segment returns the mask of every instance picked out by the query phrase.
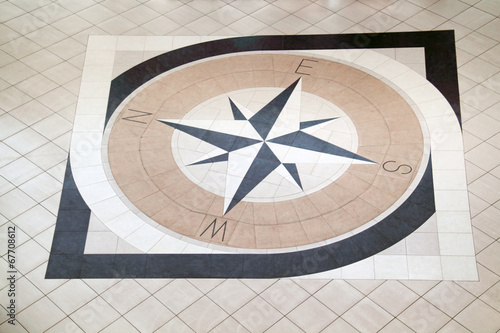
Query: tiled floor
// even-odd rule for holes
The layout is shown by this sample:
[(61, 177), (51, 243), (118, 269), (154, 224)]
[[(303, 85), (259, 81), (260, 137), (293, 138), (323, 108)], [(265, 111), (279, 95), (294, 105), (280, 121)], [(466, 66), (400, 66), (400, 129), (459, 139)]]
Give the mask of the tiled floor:
[[(494, 0), (426, 1), (304, 1), (300, 0), (192, 1), (17, 1), (0, 1), (0, 213), (2, 257), (1, 304), (5, 312), (12, 298), (15, 302), (16, 326), (10, 324), (6, 315), (0, 322), (0, 332), (13, 332), (289, 332), (496, 332), (500, 331), (500, 204), (500, 3)], [(76, 190), (65, 172), (69, 149), (80, 154), (101, 143), (102, 123), (97, 114), (107, 105), (110, 80), (132, 66), (165, 51), (165, 40), (170, 50), (203, 41), (199, 38), (174, 36), (229, 36), (358, 33), (359, 38), (375, 39), (379, 32), (450, 30), (455, 30), (464, 154), (454, 154), (453, 149), (462, 149), (460, 136), (450, 135), (453, 140), (437, 140), (450, 125), (426, 119), (432, 140), (433, 157), (440, 155), (436, 143), (446, 145), (442, 157), (433, 160), (437, 212), (423, 227), (386, 252), (332, 274), (306, 279), (225, 279), (212, 275), (210, 279), (150, 279), (138, 273), (137, 264), (143, 262), (121, 254), (154, 255), (200, 253), (196, 246), (169, 248), (160, 246), (152, 250), (144, 240), (154, 238), (147, 223), (137, 233), (133, 212), (100, 185), (106, 178), (90, 152), (86, 159), (72, 158), (76, 183), (91, 210), (56, 230), (56, 222), (63, 219), (67, 207), (79, 206), (77, 198), (66, 194), (60, 206), (62, 189), (72, 194)], [(409, 94), (425, 73), (420, 48), (400, 49), (377, 49), (357, 65), (377, 71), (377, 64), (406, 64), (420, 79), (399, 82)], [(69, 254), (79, 246), (76, 228), (88, 224), (88, 235), (80, 278), (45, 279), (50, 252), (63, 254), (68, 272), (58, 272), (69, 277), (76, 264)], [(464, 176), (443, 163), (463, 160), (464, 155), (470, 213), (461, 209), (468, 200), (459, 195)], [(101, 269), (107, 263), (123, 268), (120, 279), (106, 278)], [(15, 273), (8, 266), (9, 235), (15, 235)], [(54, 232), (76, 242), (55, 243)], [(203, 253), (225, 253), (220, 246)], [(470, 240), (471, 220), (476, 264)], [(441, 258), (448, 257), (470, 258), (452, 261)], [(412, 97), (429, 96), (433, 89)], [(15, 286), (6, 278), (15, 274)], [(180, 120), (182, 114), (165, 117)], [(117, 144), (111, 150), (129, 146)], [(185, 157), (198, 153), (193, 149)], [(8, 233), (15, 225), (16, 234)], [(14, 286), (16, 295), (8, 294)], [(480, 280), (475, 281), (476, 268)]]

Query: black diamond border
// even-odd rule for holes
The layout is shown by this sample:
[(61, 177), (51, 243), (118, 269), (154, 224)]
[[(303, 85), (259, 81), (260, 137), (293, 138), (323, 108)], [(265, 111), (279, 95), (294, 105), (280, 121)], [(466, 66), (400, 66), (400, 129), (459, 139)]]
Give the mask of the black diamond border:
[[(321, 272), (341, 267), (372, 256), (402, 240), (418, 228), (434, 214), (435, 209), (431, 159), (417, 188), (403, 204), (381, 222), (349, 238), (327, 245), (312, 249), (288, 253), (270, 254), (84, 254), (85, 245), (91, 211), (82, 198), (74, 181), (68, 156), (67, 165), (59, 210), (46, 275), (46, 279), (101, 278), (276, 278), (296, 276)], [(205, 58), (235, 52), (273, 50), (340, 49), (424, 47), (427, 79), (443, 94), (452, 107), (460, 123), (460, 109), (454, 31), (443, 31), (358, 34), (309, 35), (261, 36), (238, 37), (200, 43), (168, 52), (141, 63), (112, 80), (106, 118), (106, 123), (119, 104), (139, 86), (160, 74), (184, 64)]]

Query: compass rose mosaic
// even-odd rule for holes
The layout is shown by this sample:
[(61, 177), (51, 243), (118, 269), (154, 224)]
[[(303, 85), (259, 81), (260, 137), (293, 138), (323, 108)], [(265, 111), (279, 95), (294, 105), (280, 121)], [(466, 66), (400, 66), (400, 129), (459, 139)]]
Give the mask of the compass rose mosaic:
[[(105, 87), (106, 80), (83, 82), (71, 153), (47, 277), (210, 277), (269, 278), (295, 276), (340, 277), (352, 267), (373, 267), (365, 278), (376, 277), (376, 272), (394, 271), (391, 254), (396, 253), (402, 266), (394, 276), (379, 274), (378, 278), (457, 278), (453, 267), (458, 265), (475, 266), (474, 254), (447, 243), (446, 224), (455, 215), (469, 223), (466, 184), (445, 184), (440, 180), (464, 173), (457, 89), (440, 88), (439, 76), (428, 69), (427, 80), (399, 62), (366, 48), (350, 47), (357, 35), (326, 35), (322, 36), (242, 37), (174, 45), (189, 40), (162, 38), (168, 50), (116, 76), (105, 95), (94, 87)], [(399, 245), (416, 230), (432, 230), (441, 247), (430, 256), (413, 256)], [(399, 47), (395, 40), (387, 41), (383, 36), (421, 38), (422, 34), (383, 34), (370, 42), (379, 47)], [(424, 41), (427, 68), (440, 59), (433, 57), (436, 45)], [(88, 54), (108, 55), (112, 72), (115, 52), (102, 44)], [(441, 63), (443, 74), (456, 75), (456, 63)], [(93, 246), (104, 231), (112, 244)], [(152, 39), (143, 38), (143, 48), (152, 47)], [(431, 269), (420, 273), (423, 261)], [(86, 103), (102, 105), (96, 108), (84, 107)], [(85, 176), (91, 169), (94, 180)], [(453, 48), (452, 42), (441, 47)]]

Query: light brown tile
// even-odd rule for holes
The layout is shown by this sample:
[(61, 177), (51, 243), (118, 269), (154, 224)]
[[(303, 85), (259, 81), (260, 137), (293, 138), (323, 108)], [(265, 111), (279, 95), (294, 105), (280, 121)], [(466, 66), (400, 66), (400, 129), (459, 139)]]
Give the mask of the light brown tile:
[[(255, 86), (255, 82), (254, 75), (252, 71), (248, 71), (244, 72), (237, 72), (233, 74), (237, 84), (238, 89), (246, 89), (251, 88)], [(234, 91), (234, 86), (233, 89)]]
[(246, 56), (232, 56), (234, 57), (230, 57), (226, 58), (227, 64), (231, 72), (235, 73), (236, 72), (249, 72), (253, 70), (252, 66), (251, 55), (250, 57)]
[(179, 205), (178, 206), (175, 202), (171, 202), (173, 203), (164, 207), (157, 213), (151, 216), (152, 219), (162, 225), (168, 228), (190, 212), (191, 211)]
[(253, 203), (254, 223), (256, 225), (262, 225), (277, 224), (277, 218), (275, 210), (273, 203)]
[(279, 230), (277, 225), (255, 225), (256, 248), (269, 249), (282, 247), (281, 246), (279, 235)]
[(286, 224), (282, 224), (278, 225), (280, 242), (282, 247), (289, 247), (301, 245), (308, 243), (308, 239), (306, 234), (301, 224), (299, 223), (290, 223)]
[(169, 186), (177, 182), (177, 181), (181, 181), (186, 176), (177, 168), (170, 171), (150, 177), (150, 178), (156, 186), (160, 189), (164, 189)]
[(186, 214), (185, 214), (179, 219), (174, 223), (169, 226), (170, 229), (183, 235), (186, 235), (190, 237), (195, 237), (200, 236), (196, 233), (200, 228), (206, 217), (206, 215), (190, 211)]
[(184, 176), (184, 179), (180, 179), (180, 180), (173, 183), (162, 189), (163, 193), (164, 193), (169, 197), (174, 200), (178, 199), (179, 198), (188, 193), (194, 188), (198, 186), (196, 185), (186, 178)]
[(384, 211), (392, 205), (397, 199), (397, 198), (373, 186), (369, 188), (362, 194), (359, 196), (371, 205), (375, 207), (380, 211)]
[(320, 190), (313, 193), (309, 195), (308, 196), (311, 201), (316, 209), (321, 213), (319, 214), (325, 214), (330, 212), (340, 207), (341, 206), (337, 203), (329, 196), (324, 191)]
[(211, 206), (213, 202), (215, 195), (205, 190), (204, 190), (197, 186), (193, 186), (195, 187), (191, 187), (191, 190), (180, 197), (176, 198), (176, 203), (188, 209), (199, 213), (206, 214)]
[(111, 170), (112, 170), (113, 176), (120, 187), (121, 186), (127, 184), (133, 183), (147, 179), (147, 174), (141, 164), (140, 158), (137, 154), (121, 153), (111, 153), (113, 154), (108, 154), (108, 158)]
[(248, 58), (250, 60), (253, 72), (254, 71), (272, 71), (273, 69), (273, 56), (269, 54), (252, 54), (254, 55), (249, 55)]
[(228, 241), (228, 245), (231, 246), (247, 248), (256, 248), (256, 244), (255, 229), (254, 225), (246, 224), (248, 223), (239, 222), (233, 232), (229, 240)]
[(163, 192), (159, 191), (133, 202), (143, 213), (151, 217), (152, 216), (159, 212), (165, 207), (171, 204), (172, 200), (166, 196)]
[(323, 216), (320, 216), (312, 219), (304, 220), (301, 222), (302, 226), (305, 231), (310, 242), (317, 242), (325, 240), (334, 237), (336, 235)]
[(233, 91), (235, 87), (239, 87), (235, 77), (232, 73), (215, 77), (215, 79), (219, 86), (227, 93)]
[(275, 82), (274, 72), (270, 71), (260, 70), (258, 70), (253, 72), (255, 86), (260, 87), (270, 87), (274, 86)]
[(335, 234), (341, 235), (354, 229), (359, 226), (359, 222), (355, 219), (342, 208), (325, 215), (324, 217)]
[(368, 222), (381, 213), (382, 211), (371, 205), (364, 200), (358, 197), (358, 198), (343, 206), (347, 213), (360, 223), (362, 224)]
[(149, 180), (141, 181), (121, 186), (122, 191), (126, 194), (128, 199), (132, 202), (135, 202), (156, 192), (160, 190), (154, 184), (154, 183)]
[(291, 200), (291, 201), (295, 208), (295, 210), (300, 220), (304, 220), (316, 217), (321, 215), (319, 211), (316, 208), (310, 199), (306, 196), (307, 197), (302, 197), (297, 199)]
[(292, 203), (289, 201), (281, 201), (273, 203), (275, 204), (275, 210), (278, 224), (296, 222), (300, 221), (299, 220), (299, 218)]
[(322, 189), (325, 193), (333, 199), (338, 205), (342, 206), (349, 202), (353, 200), (358, 196), (347, 189), (335, 183), (332, 184)]

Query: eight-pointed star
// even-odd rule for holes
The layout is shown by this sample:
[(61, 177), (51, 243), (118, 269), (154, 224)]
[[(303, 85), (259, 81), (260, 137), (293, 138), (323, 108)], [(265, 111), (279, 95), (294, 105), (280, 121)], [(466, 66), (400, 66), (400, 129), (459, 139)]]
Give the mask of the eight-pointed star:
[[(257, 113), (253, 114), (243, 106), (234, 101), (229, 99), (234, 120), (228, 125), (227, 121), (215, 120), (211, 121), (158, 119), (158, 121), (215, 146), (214, 150), (197, 160), (192, 162), (191, 165), (222, 162), (228, 162), (225, 188), (224, 215), (242, 200), (261, 182), (275, 170), (282, 176), (301, 189), (302, 185), (296, 163), (308, 163), (308, 157), (314, 156), (314, 163), (375, 163), (368, 159), (309, 134), (306, 130), (333, 121), (338, 118), (332, 118), (301, 122), (300, 117), (301, 93), (301, 77), (261, 108)], [(309, 154), (303, 154), (306, 150)]]

